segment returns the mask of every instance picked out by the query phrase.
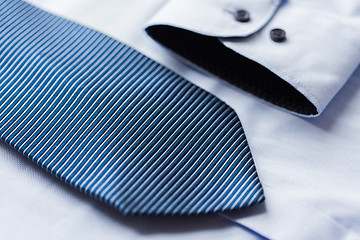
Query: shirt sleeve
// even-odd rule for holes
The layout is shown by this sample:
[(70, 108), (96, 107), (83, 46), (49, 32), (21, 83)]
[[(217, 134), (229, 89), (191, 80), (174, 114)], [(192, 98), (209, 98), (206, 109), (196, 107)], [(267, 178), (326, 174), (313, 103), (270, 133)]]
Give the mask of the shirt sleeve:
[(360, 1), (356, 0), (332, 1), (324, 0), (315, 1), (307, 0), (292, 0), (287, 1), (273, 0), (169, 0), (153, 17), (147, 24), (146, 30), (149, 35), (157, 41), (197, 66), (251, 93), (256, 96), (281, 108), (302, 116), (316, 116), (320, 114), (334, 97), (354, 71), (360, 62)]

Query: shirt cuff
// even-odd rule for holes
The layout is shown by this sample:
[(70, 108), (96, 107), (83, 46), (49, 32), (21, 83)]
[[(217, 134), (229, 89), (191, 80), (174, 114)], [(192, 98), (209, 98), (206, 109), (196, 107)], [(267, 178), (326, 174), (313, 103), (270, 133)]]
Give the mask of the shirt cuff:
[[(149, 35), (160, 43), (196, 65), (263, 99), (284, 109), (302, 116), (315, 116), (319, 115), (344, 84), (358, 65), (360, 61), (360, 18), (354, 9), (360, 9), (360, 2), (349, 0), (341, 1), (341, 8), (335, 6), (337, 1), (333, 1), (325, 7), (319, 3), (311, 1), (244, 0), (240, 1), (234, 0), (171, 0), (148, 22), (146, 30)], [(271, 29), (282, 28), (286, 33), (286, 40), (280, 43), (272, 40), (270, 36)], [(249, 15), (247, 21), (239, 21), (236, 17), (237, 10), (245, 10)]]

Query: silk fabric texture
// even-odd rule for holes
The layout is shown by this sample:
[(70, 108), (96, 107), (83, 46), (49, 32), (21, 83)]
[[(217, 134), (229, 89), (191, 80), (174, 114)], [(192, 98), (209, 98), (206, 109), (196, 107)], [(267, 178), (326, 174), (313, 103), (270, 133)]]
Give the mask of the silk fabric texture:
[(53, 15), (21, 1), (6, 0), (1, 2), (1, 94), (1, 137), (7, 143), (60, 179), (83, 192), (114, 207), (125, 214), (144, 214), (148, 215), (171, 214), (195, 214), (228, 210), (250, 206), (264, 199), (262, 189), (241, 124), (235, 112), (223, 102), (133, 49), (98, 32)]

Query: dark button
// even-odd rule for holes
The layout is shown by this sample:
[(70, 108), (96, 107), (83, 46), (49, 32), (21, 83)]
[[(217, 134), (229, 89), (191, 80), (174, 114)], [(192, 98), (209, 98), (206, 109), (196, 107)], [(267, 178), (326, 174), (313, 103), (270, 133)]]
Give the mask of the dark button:
[(278, 29), (275, 29), (271, 30), (270, 35), (271, 39), (275, 42), (282, 42), (286, 40), (286, 32), (284, 30), (280, 29), (276, 28)]
[(242, 22), (248, 22), (250, 19), (250, 15), (248, 11), (244, 10), (239, 10), (235, 12), (234, 16), (237, 21)]

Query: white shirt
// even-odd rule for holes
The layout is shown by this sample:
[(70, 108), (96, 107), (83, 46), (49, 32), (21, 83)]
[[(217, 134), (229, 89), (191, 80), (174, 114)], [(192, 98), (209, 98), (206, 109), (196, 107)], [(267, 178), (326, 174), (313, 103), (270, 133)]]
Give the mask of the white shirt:
[[(129, 45), (180, 74), (190, 81), (212, 93), (229, 104), (237, 113), (244, 127), (266, 198), (265, 203), (227, 216), (272, 239), (360, 239), (360, 69), (358, 65), (360, 61), (360, 2), (356, 0), (338, 1), (289, 1), (278, 9), (277, 2), (259, 1), (254, 2), (269, 2), (269, 8), (260, 8), (251, 1), (199, 1), (194, 1), (190, 4), (183, 0), (134, 0), (130, 1), (102, 0), (31, 0), (31, 2), (44, 9), (105, 33)], [(123, 217), (109, 208), (91, 200), (57, 180), (5, 145), (0, 144), (0, 205), (0, 239), (122, 239), (143, 238), (166, 239), (170, 237), (182, 239), (256, 239), (254, 236), (216, 216), (193, 218), (145, 218)], [(237, 36), (249, 36), (243, 39), (232, 40), (221, 38), (222, 43), (242, 55), (260, 63), (291, 84), (315, 105), (320, 115), (315, 118), (303, 118), (277, 108), (211, 75), (198, 70), (149, 38), (144, 31), (145, 25), (158, 24), (181, 24), (184, 28), (217, 37)], [(227, 13), (215, 15), (219, 9), (233, 10), (241, 7), (250, 11), (254, 20), (252, 27), (237, 29), (239, 25)], [(283, 28), (287, 33), (287, 42), (274, 44), (269, 38), (269, 30), (275, 27)], [(191, 9), (198, 13), (198, 20), (186, 15)], [(254, 21), (256, 16), (265, 16), (265, 20)], [(221, 32), (226, 25), (228, 31)], [(208, 17), (214, 20), (204, 21)]]

